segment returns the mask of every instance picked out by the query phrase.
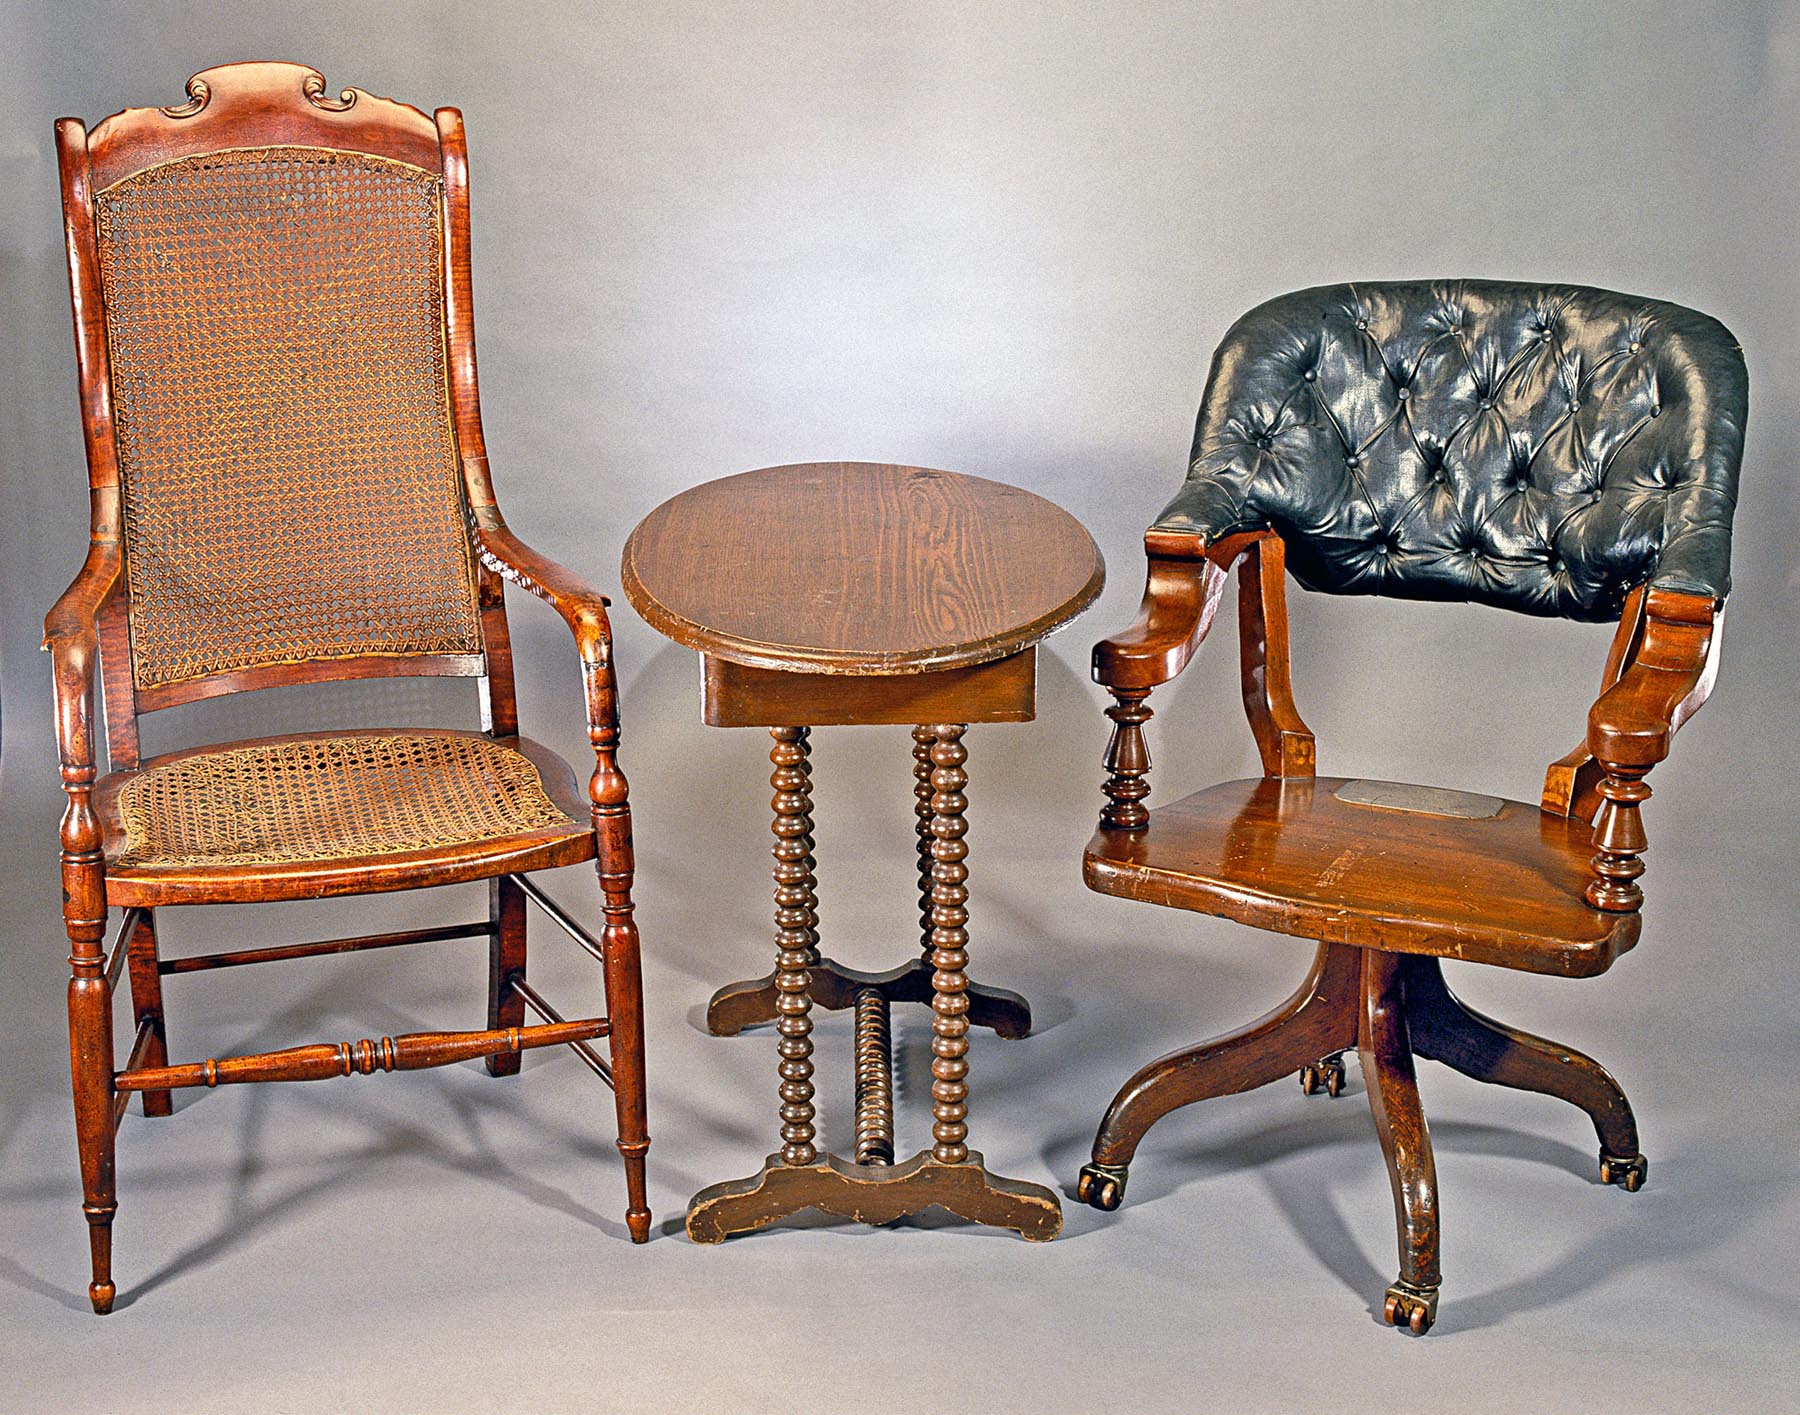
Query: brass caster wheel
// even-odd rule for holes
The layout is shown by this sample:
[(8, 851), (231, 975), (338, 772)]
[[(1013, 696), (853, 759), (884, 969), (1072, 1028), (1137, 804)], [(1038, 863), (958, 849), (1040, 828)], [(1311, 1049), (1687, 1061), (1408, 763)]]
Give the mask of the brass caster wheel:
[(1127, 1166), (1090, 1163), (1080, 1170), (1076, 1198), (1096, 1209), (1109, 1212), (1117, 1209), (1122, 1201), (1128, 1170)]
[(1299, 1073), (1299, 1083), (1304, 1094), (1313, 1095), (1322, 1090), (1330, 1097), (1335, 1098), (1341, 1094), (1345, 1081), (1345, 1069), (1341, 1054), (1324, 1058), (1317, 1062), (1303, 1067)]
[(1637, 1192), (1647, 1180), (1648, 1160), (1641, 1154), (1627, 1159), (1609, 1155), (1603, 1152), (1600, 1157), (1599, 1175), (1602, 1184), (1622, 1186), (1627, 1192)]
[(1422, 1336), (1431, 1328), (1435, 1320), (1438, 1298), (1438, 1288), (1422, 1289), (1403, 1282), (1398, 1282), (1387, 1289), (1383, 1309), (1383, 1318), (1389, 1325), (1410, 1330), (1413, 1335)]

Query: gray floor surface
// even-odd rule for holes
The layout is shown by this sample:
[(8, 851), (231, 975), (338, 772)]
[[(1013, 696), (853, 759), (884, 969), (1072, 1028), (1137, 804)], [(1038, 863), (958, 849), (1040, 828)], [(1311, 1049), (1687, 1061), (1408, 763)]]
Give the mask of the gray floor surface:
[[(1790, 808), (1749, 804), (1724, 827), (1701, 772), (1671, 765), (1654, 804), (1646, 940), (1608, 976), (1582, 985), (1464, 966), (1451, 980), (1476, 1007), (1593, 1052), (1635, 1097), (1653, 1173), (1640, 1195), (1599, 1186), (1589, 1124), (1572, 1108), (1425, 1069), (1443, 1195), (1445, 1295), (1438, 1329), (1421, 1342), (1379, 1326), (1379, 1299), (1395, 1268), (1391, 1201), (1358, 1075), (1335, 1102), (1285, 1083), (1169, 1116), (1142, 1146), (1125, 1208), (1103, 1216), (1067, 1198), (1102, 1107), (1130, 1069), (1159, 1052), (1239, 1024), (1286, 995), (1306, 966), (1305, 944), (1086, 893), (1076, 865), (1097, 798), (1098, 704), (1061, 657), (1046, 659), (1042, 722), (971, 733), (974, 972), (1031, 996), (1042, 1026), (1029, 1040), (974, 1043), (972, 1138), (998, 1172), (1052, 1183), (1066, 1195), (1065, 1234), (1047, 1246), (932, 1218), (883, 1231), (807, 1220), (707, 1249), (688, 1242), (679, 1221), (694, 1189), (756, 1168), (774, 1137), (774, 1051), (767, 1031), (713, 1040), (700, 1019), (712, 985), (766, 968), (766, 764), (761, 734), (706, 732), (695, 722), (691, 660), (665, 648), (630, 681), (650, 1028), (653, 1242), (628, 1245), (608, 1097), (571, 1058), (534, 1055), (519, 1079), (492, 1081), (474, 1064), (419, 1075), (185, 1093), (168, 1121), (128, 1116), (120, 1137), (116, 1315), (90, 1316), (63, 1038), (61, 942), (53, 880), (54, 789), (10, 759), (3, 882), (10, 946), (0, 1078), (0, 1328), (8, 1354), (4, 1411), (317, 1411), (1234, 1410), (1794, 1410), (1800, 1292)], [(483, 945), (464, 943), (170, 980), (171, 1040), (181, 1058), (480, 1021)], [(913, 950), (908, 740), (900, 729), (818, 734), (819, 858), (827, 948), (849, 961), (879, 967)], [(174, 912), (165, 917), (165, 953), (475, 915), (483, 900), (469, 888), (344, 905)], [(1195, 727), (1167, 725), (1166, 800), (1238, 761), (1241, 720), (1221, 717), (1229, 751)], [(903, 1150), (922, 1144), (928, 1127), (927, 1014), (903, 1008), (897, 1019)], [(570, 1008), (598, 998), (597, 970), (547, 926), (536, 927), (533, 977)], [(843, 1147), (849, 1110), (848, 1019), (836, 1013), (818, 1027), (825, 1136)], [(1455, 782), (1485, 790), (1533, 770), (1522, 746)], [(590, 874), (570, 869), (549, 887), (584, 919), (599, 918)]]

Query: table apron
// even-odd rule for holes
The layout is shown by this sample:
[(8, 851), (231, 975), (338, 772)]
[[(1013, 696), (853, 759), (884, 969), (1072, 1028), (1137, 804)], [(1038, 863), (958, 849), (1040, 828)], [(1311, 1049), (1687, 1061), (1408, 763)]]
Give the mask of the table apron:
[(944, 722), (964, 724), (1031, 721), (1035, 716), (1035, 646), (982, 664), (935, 671), (877, 675), (794, 672), (751, 667), (711, 654), (702, 654), (702, 718), (707, 725), (723, 727), (899, 725)]

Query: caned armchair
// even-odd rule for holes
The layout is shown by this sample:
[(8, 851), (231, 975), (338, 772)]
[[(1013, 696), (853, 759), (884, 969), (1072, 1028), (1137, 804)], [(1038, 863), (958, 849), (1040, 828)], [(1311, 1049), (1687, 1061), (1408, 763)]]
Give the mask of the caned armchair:
[[(1291, 999), (1254, 1024), (1149, 1063), (1123, 1085), (1101, 1123), (1078, 1193), (1096, 1208), (1116, 1209), (1144, 1133), (1171, 1109), (1299, 1073), (1303, 1089), (1339, 1094), (1343, 1053), (1355, 1048), (1392, 1180), (1400, 1235), (1400, 1276), (1383, 1297), (1384, 1319), (1421, 1334), (1435, 1319), (1440, 1281), (1435, 1169), (1413, 1059), (1431, 1057), (1480, 1080), (1560, 1097), (1587, 1111), (1600, 1137), (1600, 1180), (1636, 1191), (1647, 1173), (1631, 1108), (1614, 1078), (1587, 1056), (1473, 1014), (1444, 985), (1441, 957), (1574, 978), (1600, 974), (1639, 939), (1646, 776), (1711, 690), (1716, 670), (1748, 390), (1741, 350), (1717, 321), (1678, 306), (1588, 288), (1472, 282), (1337, 285), (1283, 296), (1244, 315), (1220, 344), (1204, 396), (1188, 481), (1147, 532), (1148, 586), (1136, 623), (1094, 649), (1094, 676), (1115, 698), (1101, 825), (1085, 853), (1085, 880), (1096, 891), (1215, 915), (1319, 942), (1311, 972)], [(1389, 783), (1316, 777), (1314, 739), (1296, 710), (1290, 682), (1285, 591), (1287, 573), (1313, 591), (1480, 603), (1520, 612), (1618, 624), (1582, 745), (1550, 766), (1540, 804)], [(1237, 572), (1242, 690), (1264, 772), (1149, 811), (1148, 695), (1182, 671), (1208, 631), (1232, 570)]]
[[(520, 542), (495, 506), (480, 422), (472, 325), (466, 147), (459, 110), (423, 111), (352, 88), (332, 96), (317, 71), (289, 63), (243, 63), (208, 70), (189, 80), (186, 103), (56, 123), (91, 503), (87, 560), (47, 618), (62, 782), (61, 870), (73, 974), (69, 994), (73, 1086), (96, 1312), (111, 1310), (116, 1128), (133, 1093), (148, 1116), (168, 1116), (175, 1088), (409, 1070), (483, 1057), (494, 1076), (517, 1073), (523, 1049), (565, 1044), (614, 1089), (632, 1239), (647, 1240), (646, 1127), (638, 933), (632, 919), (632, 845), (605, 597)], [(170, 974), (466, 937), (489, 939), (486, 1027), (171, 1063), (161, 983)], [(469, 676), (479, 683), (481, 731), (390, 729), (297, 734), (143, 757), (138, 716), (186, 702), (271, 686), (391, 675)], [(159, 954), (155, 913), (162, 906), (312, 899), (488, 880), (489, 916), (480, 922), (172, 959)], [(574, 631), (595, 763), (584, 793), (556, 755), (519, 735), (503, 582), (544, 599)], [(533, 900), (602, 965), (608, 1015), (565, 1020), (526, 980), (526, 899)], [(526, 877), (529, 871), (597, 861), (604, 926), (596, 939)], [(126, 979), (136, 1030), (124, 1067), (115, 1067), (112, 996)], [(107, 772), (100, 774), (97, 691), (103, 705)]]

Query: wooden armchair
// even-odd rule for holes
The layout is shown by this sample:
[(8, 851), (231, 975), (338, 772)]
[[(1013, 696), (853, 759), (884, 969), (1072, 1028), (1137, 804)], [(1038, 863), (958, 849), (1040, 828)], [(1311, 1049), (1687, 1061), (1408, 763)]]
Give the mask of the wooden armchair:
[[(614, 1089), (632, 1239), (648, 1239), (641, 985), (627, 783), (615, 760), (619, 734), (606, 599), (510, 533), (495, 504), (481, 431), (472, 327), (466, 146), (459, 111), (424, 112), (353, 88), (331, 97), (317, 71), (289, 63), (244, 63), (207, 70), (189, 80), (184, 104), (120, 112), (88, 131), (74, 118), (56, 123), (92, 512), (86, 564), (47, 618), (63, 789), (62, 879), (73, 974), (69, 995), (73, 1083), (96, 1312), (111, 1310), (115, 1130), (134, 1092), (149, 1116), (169, 1115), (174, 1088), (417, 1069), (481, 1057), (496, 1077), (518, 1072), (521, 1050), (563, 1043)], [(415, 1034), (184, 1063), (169, 1061), (161, 979), (216, 968), (484, 935), (490, 942), (485, 1029)], [(189, 701), (277, 685), (391, 675), (449, 675), (479, 680), (481, 732), (393, 729), (266, 738), (143, 758), (137, 716)], [(310, 899), (488, 879), (489, 916), (481, 922), (168, 959), (158, 953), (159, 906)], [(585, 794), (555, 754), (519, 736), (503, 581), (545, 599), (574, 630), (595, 762)], [(566, 1020), (527, 982), (525, 900), (533, 900), (602, 965), (609, 1015)], [(596, 940), (525, 877), (528, 871), (597, 860), (605, 926)], [(123, 1069), (115, 1069), (112, 1000), (121, 977), (129, 984), (136, 1033)], [(97, 669), (110, 771), (96, 767)]]
[[(1250, 312), (1228, 334), (1214, 359), (1186, 486), (1146, 535), (1149, 581), (1138, 620), (1094, 649), (1094, 676), (1115, 698), (1101, 825), (1085, 853), (1084, 878), (1095, 891), (1216, 915), (1320, 943), (1311, 971), (1292, 998), (1248, 1027), (1152, 1061), (1125, 1082), (1101, 1123), (1078, 1193), (1095, 1208), (1117, 1208), (1140, 1140), (1171, 1109), (1299, 1073), (1305, 1091), (1340, 1091), (1343, 1052), (1356, 1049), (1396, 1196), (1401, 1274), (1385, 1294), (1384, 1319), (1422, 1334), (1435, 1319), (1440, 1279), (1435, 1171), (1413, 1057), (1433, 1058), (1480, 1080), (1561, 1097), (1589, 1113), (1600, 1138), (1600, 1180), (1636, 1191), (1647, 1173), (1632, 1112), (1617, 1082), (1589, 1057), (1474, 1014), (1445, 987), (1440, 957), (1578, 978), (1602, 973), (1639, 938), (1647, 775), (1714, 684), (1747, 395), (1741, 350), (1717, 322), (1680, 307), (1583, 288), (1460, 282), (1335, 286), (1286, 296)], [(1475, 601), (1523, 612), (1619, 623), (1583, 745), (1551, 765), (1540, 805), (1430, 788), (1315, 776), (1314, 740), (1293, 704), (1284, 588), (1289, 570), (1304, 586), (1324, 592)], [(1206, 635), (1232, 570), (1237, 574), (1243, 697), (1264, 772), (1149, 811), (1148, 695), (1183, 670)]]

